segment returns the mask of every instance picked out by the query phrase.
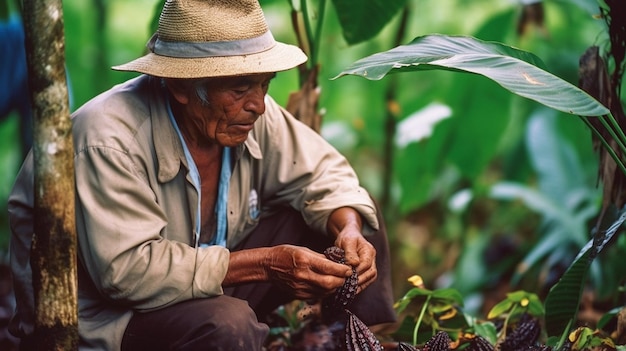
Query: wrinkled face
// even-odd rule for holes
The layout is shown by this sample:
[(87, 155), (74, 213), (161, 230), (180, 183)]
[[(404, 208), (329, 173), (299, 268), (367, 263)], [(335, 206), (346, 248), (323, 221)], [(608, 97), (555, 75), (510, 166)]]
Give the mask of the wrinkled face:
[(269, 83), (276, 73), (267, 73), (244, 76), (209, 78), (189, 82), (169, 84), (170, 91), (179, 104), (179, 109), (175, 113), (182, 132), (197, 143), (203, 143), (218, 144), (222, 146), (237, 146), (245, 141), (255, 122), (265, 110), (264, 98), (269, 88)]

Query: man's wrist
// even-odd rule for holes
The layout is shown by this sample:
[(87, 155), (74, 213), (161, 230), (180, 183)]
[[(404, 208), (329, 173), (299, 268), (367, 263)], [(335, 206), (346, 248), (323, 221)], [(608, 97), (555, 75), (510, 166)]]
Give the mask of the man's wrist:
[(337, 239), (340, 233), (344, 232), (348, 229), (356, 230), (360, 233), (362, 229), (362, 219), (360, 213), (353, 208), (349, 207), (342, 207), (333, 211), (329, 217), (329, 220), (327, 226), (327, 232)]
[(267, 247), (262, 248), (248, 249), (240, 251), (231, 252), (228, 271), (222, 285), (227, 286), (234, 285), (243, 283), (269, 281), (269, 276), (267, 270), (268, 264), (268, 260), (271, 260), (271, 248)]

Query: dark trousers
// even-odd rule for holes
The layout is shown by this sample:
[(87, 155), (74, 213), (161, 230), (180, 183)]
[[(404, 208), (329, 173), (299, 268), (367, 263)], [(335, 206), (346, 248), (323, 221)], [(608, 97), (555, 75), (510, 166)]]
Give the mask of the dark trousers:
[[(293, 300), (292, 296), (268, 283), (250, 283), (224, 289), (224, 295), (211, 298), (186, 301), (160, 310), (146, 313), (135, 313), (126, 330), (122, 344), (122, 350), (260, 350), (268, 331), (268, 326), (261, 321), (279, 306)], [(378, 279), (355, 298), (350, 310), (368, 325), (393, 322), (396, 317), (393, 308), (393, 296), (391, 288), (390, 259), (386, 231), (381, 218), (379, 218), (380, 230), (367, 238), (377, 250), (376, 260), (378, 271)], [(304, 246), (319, 252), (333, 245), (333, 240), (326, 236), (312, 231), (306, 226), (299, 213), (291, 209), (285, 211), (261, 221), (253, 233), (245, 240), (230, 250), (232, 251), (285, 244)]]

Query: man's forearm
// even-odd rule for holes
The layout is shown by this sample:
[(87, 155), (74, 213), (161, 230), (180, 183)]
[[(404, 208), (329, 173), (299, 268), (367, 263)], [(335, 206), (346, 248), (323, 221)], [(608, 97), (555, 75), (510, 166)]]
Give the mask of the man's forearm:
[(341, 207), (332, 212), (329, 218), (327, 225), (327, 229), (328, 233), (334, 237), (338, 237), (339, 233), (349, 226), (352, 226), (361, 233), (362, 225), (362, 219), (360, 213), (354, 209), (350, 207)]
[(227, 273), (222, 284), (225, 287), (243, 283), (264, 281), (268, 280), (266, 269), (263, 264), (264, 260), (270, 253), (271, 248), (257, 248), (241, 251), (231, 252), (229, 266)]

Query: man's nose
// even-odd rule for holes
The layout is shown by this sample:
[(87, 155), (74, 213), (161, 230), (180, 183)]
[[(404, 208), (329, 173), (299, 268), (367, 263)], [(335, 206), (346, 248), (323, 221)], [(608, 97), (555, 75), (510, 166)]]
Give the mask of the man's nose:
[(265, 97), (266, 91), (261, 87), (257, 87), (252, 90), (249, 94), (248, 102), (246, 102), (245, 109), (249, 111), (253, 112), (259, 115), (263, 114), (265, 110)]

